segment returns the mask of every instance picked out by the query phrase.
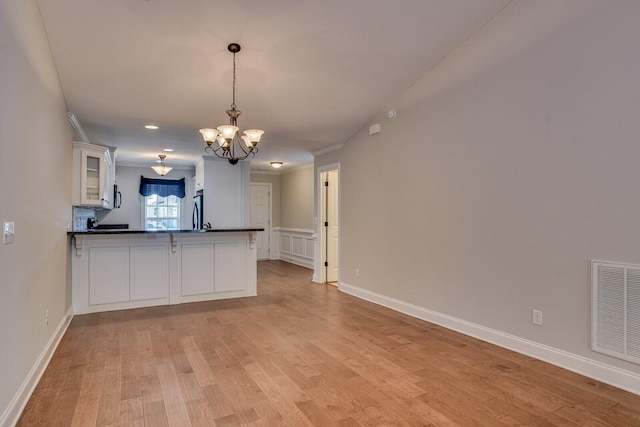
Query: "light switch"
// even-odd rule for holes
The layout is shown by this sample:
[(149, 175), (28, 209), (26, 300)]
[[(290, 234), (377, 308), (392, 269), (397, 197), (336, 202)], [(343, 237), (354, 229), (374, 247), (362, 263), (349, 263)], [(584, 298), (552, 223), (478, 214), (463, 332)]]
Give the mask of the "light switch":
[(14, 242), (14, 238), (15, 232), (14, 222), (6, 222), (4, 223), (3, 224), (3, 244), (7, 244), (12, 243)]

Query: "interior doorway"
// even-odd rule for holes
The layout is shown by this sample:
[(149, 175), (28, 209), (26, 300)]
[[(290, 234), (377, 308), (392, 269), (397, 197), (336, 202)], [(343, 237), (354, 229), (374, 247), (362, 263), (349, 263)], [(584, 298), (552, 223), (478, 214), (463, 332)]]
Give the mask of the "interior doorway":
[(336, 284), (339, 282), (339, 244), (340, 226), (339, 203), (340, 199), (339, 188), (339, 168), (335, 165), (328, 167), (319, 170), (319, 191), (320, 201), (319, 205), (320, 213), (319, 217), (320, 221), (319, 233), (320, 241), (320, 282)]
[(271, 213), (271, 197), (272, 183), (256, 183), (252, 182), (250, 185), (250, 226), (257, 228), (264, 228), (264, 231), (257, 233), (256, 242), (257, 260), (266, 260), (270, 259)]

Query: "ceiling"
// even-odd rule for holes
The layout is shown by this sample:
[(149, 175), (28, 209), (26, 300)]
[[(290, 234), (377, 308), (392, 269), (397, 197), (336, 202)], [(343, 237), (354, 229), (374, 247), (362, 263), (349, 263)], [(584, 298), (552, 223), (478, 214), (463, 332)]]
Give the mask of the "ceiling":
[[(252, 170), (268, 170), (270, 161), (284, 161), (286, 170), (313, 161), (312, 151), (345, 142), (377, 114), (391, 107), (394, 100), (505, 6), (511, 0), (247, 0), (225, 1), (201, 0), (38, 0), (68, 109), (75, 114), (91, 143), (117, 147), (118, 164), (151, 165), (164, 148), (173, 148), (165, 162), (176, 167), (192, 165), (204, 154), (204, 143), (197, 129), (229, 123), (225, 110), (230, 108), (232, 93), (232, 56), (226, 45), (235, 41), (243, 47), (237, 55), (236, 102), (243, 115), (237, 120), (241, 129), (257, 128), (265, 130), (258, 153), (251, 161)], [(146, 124), (158, 124), (159, 130), (144, 130)]]

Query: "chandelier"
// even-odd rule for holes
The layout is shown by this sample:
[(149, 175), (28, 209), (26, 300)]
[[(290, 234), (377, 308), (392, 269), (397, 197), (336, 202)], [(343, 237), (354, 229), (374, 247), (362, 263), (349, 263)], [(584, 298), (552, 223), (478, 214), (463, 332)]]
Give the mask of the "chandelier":
[(235, 42), (228, 45), (228, 49), (233, 55), (233, 95), (231, 109), (226, 111), (229, 117), (229, 124), (219, 126), (215, 129), (209, 128), (204, 128), (199, 130), (206, 144), (205, 151), (211, 152), (220, 158), (228, 160), (230, 164), (235, 165), (238, 161), (246, 158), (250, 155), (254, 156), (258, 151), (257, 145), (264, 131), (256, 129), (246, 130), (242, 136), (239, 136), (239, 128), (237, 125), (237, 119), (242, 112), (236, 109), (235, 97), (236, 77), (236, 53), (241, 50), (241, 46)]

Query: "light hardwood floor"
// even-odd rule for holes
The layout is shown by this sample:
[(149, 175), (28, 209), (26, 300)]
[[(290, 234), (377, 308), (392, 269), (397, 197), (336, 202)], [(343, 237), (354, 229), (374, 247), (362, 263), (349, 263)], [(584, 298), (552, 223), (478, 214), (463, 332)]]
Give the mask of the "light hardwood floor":
[(76, 316), (20, 419), (19, 426), (272, 426), (379, 426), (383, 425), (542, 426), (640, 426), (640, 397), (553, 366), (351, 297), (338, 291), (335, 287), (311, 283), (311, 270), (278, 261), (259, 262), (259, 297)]

